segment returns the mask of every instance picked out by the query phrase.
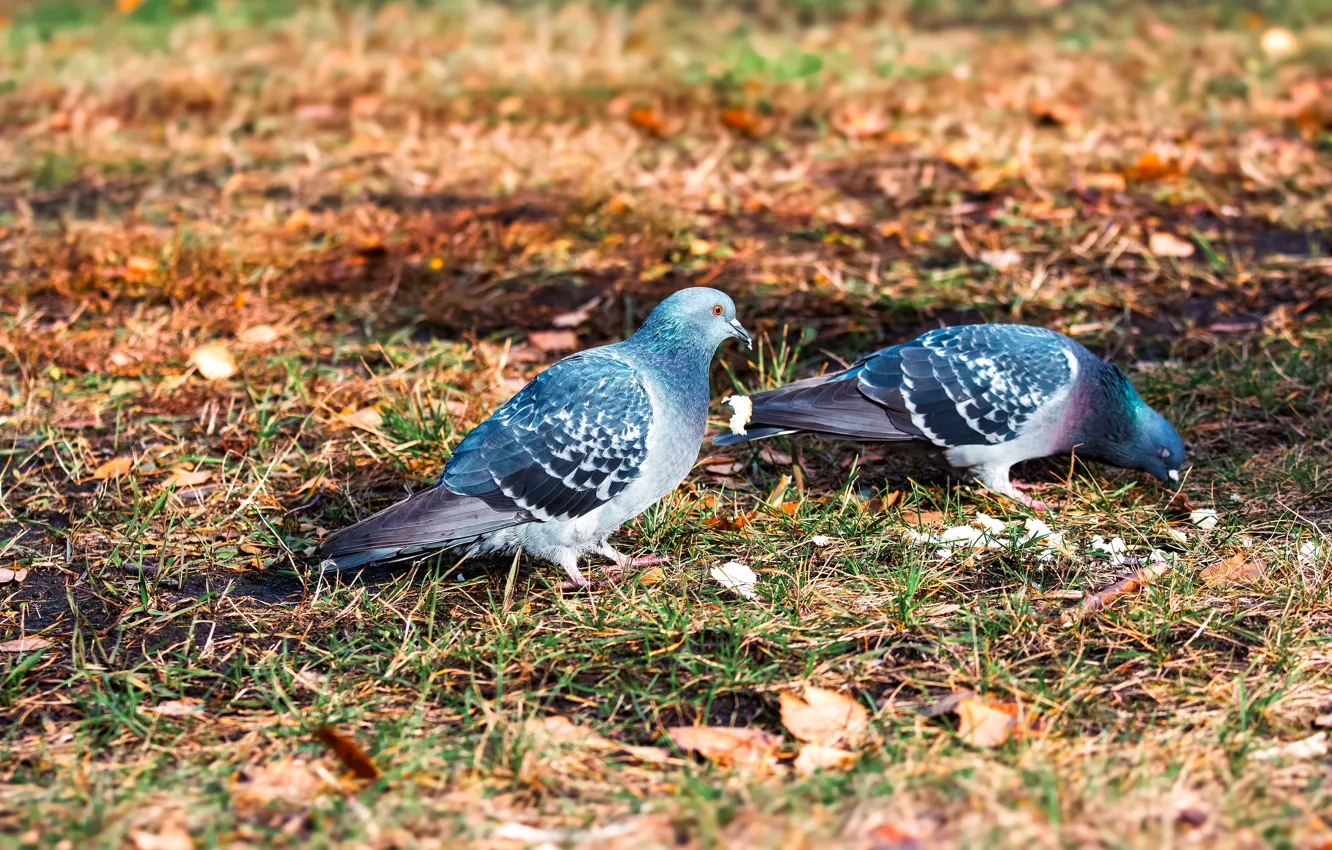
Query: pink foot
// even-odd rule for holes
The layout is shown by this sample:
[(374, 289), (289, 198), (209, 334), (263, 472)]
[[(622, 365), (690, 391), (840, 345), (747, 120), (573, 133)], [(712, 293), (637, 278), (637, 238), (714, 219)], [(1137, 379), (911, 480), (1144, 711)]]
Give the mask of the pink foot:
[(638, 568), (655, 566), (665, 564), (669, 564), (671, 561), (669, 557), (652, 554), (631, 558), (629, 562), (629, 566)]
[(1043, 511), (1048, 511), (1063, 507), (1066, 503), (1065, 501), (1047, 502), (1032, 498), (1019, 491), (1013, 494), (1012, 498), (1016, 501), (1034, 510)]
[(623, 578), (623, 572), (618, 568), (612, 567), (605, 570), (606, 578), (599, 581), (590, 581), (582, 585), (578, 585), (571, 581), (567, 581), (561, 584), (558, 589), (562, 592), (582, 590), (594, 591), (617, 585)]

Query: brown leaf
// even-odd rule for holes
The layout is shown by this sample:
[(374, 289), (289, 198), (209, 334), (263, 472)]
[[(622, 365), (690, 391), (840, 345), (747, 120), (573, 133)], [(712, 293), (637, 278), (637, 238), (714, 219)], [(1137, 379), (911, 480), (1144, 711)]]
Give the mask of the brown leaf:
[(309, 226), (311, 219), (311, 215), (308, 209), (302, 208), (297, 208), (290, 213), (283, 225), (283, 229), (288, 232), (296, 232), (304, 230)]
[(139, 829), (131, 829), (128, 834), (130, 842), (136, 850), (193, 850), (194, 844), (188, 832), (175, 825), (164, 826), (158, 833), (152, 833)]
[(100, 480), (116, 478), (130, 471), (134, 465), (133, 458), (119, 457), (107, 461), (98, 466), (91, 476), (95, 479)]
[(749, 137), (756, 137), (762, 134), (766, 128), (767, 122), (753, 110), (736, 107), (724, 109), (721, 115), (721, 121), (728, 128), (742, 135)]
[(805, 685), (803, 699), (786, 692), (780, 694), (781, 719), (784, 727), (797, 738), (807, 743), (830, 747), (839, 744), (854, 746), (862, 741), (868, 728), (868, 711), (853, 699), (840, 693)]
[(594, 308), (601, 302), (601, 298), (597, 297), (573, 310), (558, 314), (549, 321), (554, 328), (574, 328), (584, 325), (589, 319)]
[(904, 522), (909, 525), (918, 526), (933, 525), (941, 523), (944, 519), (943, 513), (936, 511), (921, 511), (902, 511), (901, 517)]
[(529, 343), (535, 348), (542, 352), (548, 353), (555, 352), (572, 351), (578, 348), (578, 337), (573, 331), (565, 330), (551, 330), (549, 331), (535, 331), (530, 333), (528, 337)]
[(383, 417), (375, 407), (371, 406), (354, 411), (345, 411), (339, 414), (341, 419), (348, 424), (361, 429), (371, 431), (378, 429), (383, 424)]
[(281, 334), (278, 329), (266, 324), (261, 324), (250, 327), (238, 334), (237, 339), (241, 344), (248, 346), (259, 346), (271, 344), (280, 338)]
[(1154, 256), (1161, 257), (1184, 258), (1192, 256), (1196, 252), (1196, 247), (1192, 241), (1182, 239), (1169, 232), (1162, 231), (1152, 233), (1149, 240), (1149, 250)]
[(172, 716), (176, 717), (196, 715), (203, 710), (203, 702), (195, 698), (187, 697), (181, 699), (171, 700), (147, 707), (139, 706), (137, 710), (141, 713), (155, 714), (163, 716)]
[(314, 731), (314, 736), (329, 747), (357, 779), (374, 780), (379, 778), (381, 773), (377, 766), (353, 739), (332, 726), (323, 726)]
[(162, 487), (171, 488), (169, 487), (182, 488), (195, 487), (208, 481), (211, 476), (210, 471), (193, 471), (185, 469), (177, 469), (166, 479), (162, 483)]
[(276, 803), (286, 807), (303, 807), (308, 805), (327, 790), (328, 786), (311, 768), (308, 763), (287, 757), (253, 770), (247, 769), (246, 774), (231, 789), (232, 804), (243, 813), (265, 812)]
[(1083, 185), (1089, 188), (1094, 188), (1106, 192), (1122, 192), (1126, 190), (1126, 180), (1123, 174), (1110, 172), (1106, 173), (1098, 173), (1086, 175), (1083, 179)]
[(1200, 573), (1201, 579), (1210, 584), (1224, 585), (1257, 581), (1265, 575), (1266, 565), (1260, 560), (1248, 558), (1241, 550), (1236, 550), (1231, 556), (1206, 567)]
[(759, 452), (759, 456), (764, 462), (776, 465), (783, 465), (785, 466), (793, 464), (793, 458), (788, 454), (764, 445)]
[(693, 726), (689, 727), (670, 727), (665, 730), (678, 749), (696, 753), (723, 766), (732, 766), (754, 768), (775, 766), (781, 739), (776, 735), (757, 729), (726, 727)]
[(838, 748), (814, 744), (806, 744), (801, 749), (793, 764), (795, 771), (801, 776), (808, 777), (820, 770), (843, 769), (853, 764), (858, 757), (855, 753)]
[(197, 348), (190, 354), (190, 361), (198, 370), (201, 375), (209, 380), (220, 380), (228, 378), (235, 374), (237, 370), (237, 365), (232, 355), (226, 346), (220, 342), (215, 342)]
[(978, 699), (964, 698), (957, 705), (956, 709), (959, 720), (958, 736), (965, 742), (978, 748), (992, 748), (1000, 746), (1008, 740), (1017, 722), (1018, 708), (1012, 705), (987, 703)]
[(1075, 105), (1061, 101), (1039, 101), (1032, 104), (1030, 108), (1031, 115), (1037, 124), (1047, 126), (1062, 126), (1079, 124), (1082, 119), (1081, 112)]
[(37, 637), (25, 637), (0, 643), (0, 652), (8, 652), (13, 653), (31, 651), (45, 648), (50, 646), (51, 642), (43, 638)]
[(726, 463), (711, 464), (704, 467), (707, 472), (720, 475), (733, 475), (741, 472), (744, 468), (745, 464), (740, 462), (730, 462)]

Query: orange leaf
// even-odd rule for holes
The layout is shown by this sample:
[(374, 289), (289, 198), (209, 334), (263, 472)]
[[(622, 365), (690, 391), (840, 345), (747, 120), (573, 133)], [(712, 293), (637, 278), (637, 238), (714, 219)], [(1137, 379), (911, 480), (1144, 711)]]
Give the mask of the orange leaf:
[(381, 774), (378, 768), (353, 739), (331, 726), (322, 726), (314, 732), (315, 737), (330, 747), (339, 759), (358, 779), (368, 780), (378, 779)]
[(107, 461), (98, 466), (91, 476), (95, 479), (102, 480), (116, 478), (130, 471), (134, 465), (133, 458), (119, 457)]
[(1049, 102), (1039, 101), (1032, 104), (1030, 108), (1032, 116), (1038, 124), (1049, 126), (1059, 126), (1074, 125), (1081, 122), (1081, 111), (1075, 106), (1065, 102), (1055, 101)]
[(283, 226), (284, 230), (291, 232), (299, 231), (304, 229), (309, 225), (311, 218), (309, 210), (302, 208), (298, 208), (291, 213), (286, 220)]
[(1148, 181), (1175, 180), (1184, 176), (1184, 172), (1178, 161), (1174, 157), (1164, 162), (1156, 152), (1148, 151), (1141, 155), (1137, 162), (1132, 166), (1124, 171), (1124, 177), (1131, 180)]
[(944, 518), (943, 514), (937, 511), (903, 511), (901, 515), (903, 522), (909, 525), (916, 525), (920, 526), (936, 524), (942, 522)]
[(744, 135), (752, 137), (760, 135), (760, 119), (758, 115), (750, 110), (742, 108), (730, 108), (723, 111), (721, 115), (721, 120), (723, 124), (732, 130)]
[(182, 469), (174, 471), (167, 479), (162, 482), (163, 487), (185, 488), (198, 486), (206, 482), (211, 476), (210, 471), (193, 471)]
[(802, 747), (793, 765), (797, 773), (802, 776), (810, 776), (819, 770), (827, 770), (845, 768), (854, 763), (857, 758), (856, 754), (842, 749), (814, 744), (808, 744)]
[(544, 353), (572, 351), (578, 348), (578, 337), (573, 331), (565, 330), (552, 330), (550, 331), (535, 331), (530, 333), (528, 338), (531, 345)]
[(1017, 722), (1017, 706), (1001, 704), (990, 704), (976, 699), (964, 698), (958, 704), (956, 709), (959, 719), (958, 735), (965, 743), (982, 748), (992, 748), (1000, 746), (1008, 740)]
[(135, 10), (141, 4), (142, 0), (116, 0), (116, 8), (119, 13), (127, 14)]
[(1200, 573), (1201, 579), (1210, 584), (1224, 585), (1257, 581), (1265, 575), (1266, 566), (1261, 560), (1251, 560), (1241, 551), (1237, 550), (1229, 557), (1205, 567)]
[(802, 699), (784, 691), (780, 696), (782, 725), (797, 738), (808, 743), (823, 746), (833, 746), (840, 743), (855, 745), (864, 737), (868, 727), (868, 714), (865, 708), (851, 698), (836, 692), (806, 685)]
[(755, 767), (770, 767), (776, 765), (776, 756), (781, 740), (778, 736), (762, 730), (745, 728), (696, 726), (692, 727), (670, 727), (665, 730), (677, 747), (684, 751), (697, 753), (710, 760), (724, 766)]
[(656, 112), (650, 107), (638, 107), (631, 110), (628, 117), (629, 123), (636, 128), (655, 136), (661, 136), (665, 135), (663, 122)]

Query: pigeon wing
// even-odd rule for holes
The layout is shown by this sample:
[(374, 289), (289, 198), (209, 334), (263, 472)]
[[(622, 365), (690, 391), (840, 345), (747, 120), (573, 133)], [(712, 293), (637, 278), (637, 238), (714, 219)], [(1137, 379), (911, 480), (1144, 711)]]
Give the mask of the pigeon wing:
[(868, 358), (859, 369), (860, 391), (891, 410), (908, 415), (912, 424), (932, 442), (941, 447), (1004, 443), (1017, 437), (1040, 408), (1066, 391), (1076, 376), (1078, 360), (1060, 335), (1046, 329), (1014, 325), (974, 325), (939, 329)]
[(487, 420), (471, 432), (456, 449), (439, 481), (450, 492), (477, 497), (497, 509), (522, 511), (538, 521), (565, 520), (583, 516), (610, 501), (636, 479), (647, 456), (648, 433), (653, 417), (651, 399), (637, 371), (623, 360), (603, 354), (584, 353), (566, 358), (540, 374)]

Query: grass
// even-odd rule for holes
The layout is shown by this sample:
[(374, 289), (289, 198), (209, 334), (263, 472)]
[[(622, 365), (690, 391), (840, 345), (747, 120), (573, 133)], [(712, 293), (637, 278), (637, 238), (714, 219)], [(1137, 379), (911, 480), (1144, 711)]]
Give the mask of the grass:
[[(1332, 839), (1332, 776), (1326, 755), (1261, 757), (1332, 724), (1328, 553), (1331, 326), (1327, 318), (1329, 118), (1300, 93), (1326, 76), (1332, 30), (1308, 25), (1293, 56), (1265, 56), (1256, 29), (1200, 27), (1135, 4), (1111, 28), (1086, 24), (1094, 8), (1009, 29), (915, 28), (853, 15), (799, 31), (724, 12), (708, 27), (671, 10), (475, 11), (464, 16), (393, 4), (382, 9), (300, 8), (271, 20), (163, 19), (143, 42), (66, 29), (0, 53), (7, 94), (0, 139), (0, 568), (28, 571), (0, 586), (0, 642), (39, 636), (49, 647), (0, 653), (0, 845), (54, 847), (226, 846), (594, 846), (1325, 847)], [(1048, 562), (1014, 531), (998, 548), (943, 559), (908, 535), (914, 521), (1032, 516), (881, 447), (799, 441), (703, 452), (694, 476), (616, 537), (624, 552), (670, 554), (672, 564), (599, 594), (559, 594), (554, 566), (440, 559), (331, 577), (316, 572), (310, 550), (321, 536), (431, 480), (468, 430), (556, 356), (534, 333), (572, 324), (579, 348), (622, 338), (667, 291), (699, 282), (726, 288), (762, 341), (752, 353), (725, 347), (713, 372), (716, 397), (782, 382), (946, 322), (1014, 319), (1056, 327), (1117, 361), (1190, 444), (1187, 501), (1220, 513), (1216, 529), (1200, 530), (1141, 476), (1054, 460), (1022, 471), (1072, 500), (1049, 520), (1071, 547)], [(788, 767), (799, 745), (786, 734), (776, 772), (734, 771), (676, 751), (647, 763), (621, 746), (665, 746), (664, 728), (702, 723), (783, 732), (779, 695), (807, 683), (850, 695), (871, 714), (871, 732), (849, 769), (801, 776)], [(1075, 616), (1081, 599), (1133, 569), (1086, 550), (1093, 534), (1166, 553), (1173, 569), (1094, 615)], [(975, 747), (938, 700), (960, 690), (1021, 707), (1035, 725), (995, 748)], [(313, 733), (330, 724), (361, 744), (383, 776), (355, 781)], [(223, 342), (238, 363), (234, 376), (205, 381), (189, 357), (208, 342)], [(758, 572), (757, 601), (741, 600), (709, 575), (729, 559)], [(531, 720), (565, 716), (613, 741), (542, 739)], [(1149, 250), (1160, 231), (1196, 248), (1187, 258)], [(1243, 575), (1203, 573), (1240, 552)]]

